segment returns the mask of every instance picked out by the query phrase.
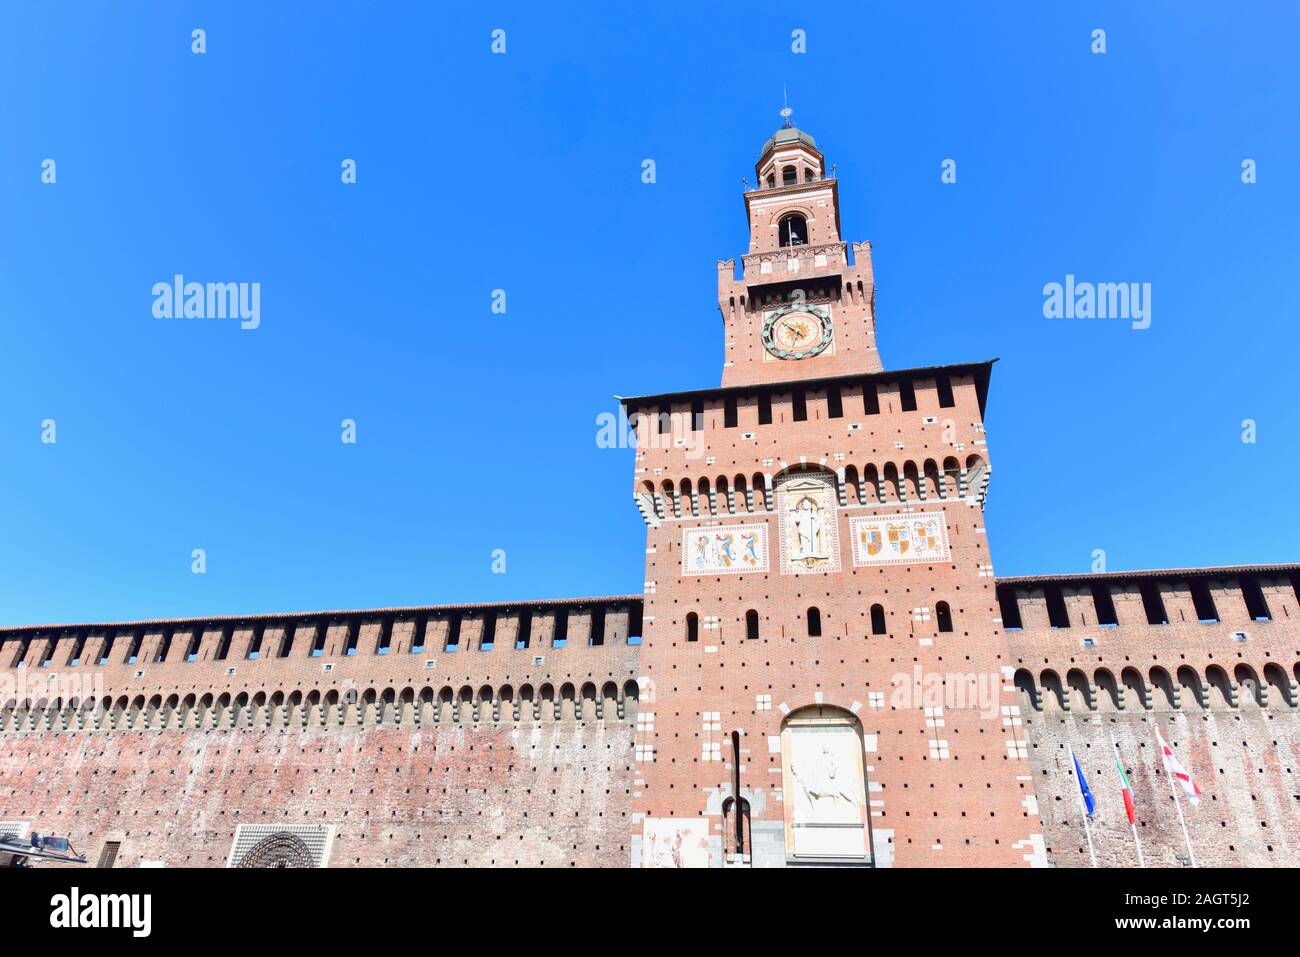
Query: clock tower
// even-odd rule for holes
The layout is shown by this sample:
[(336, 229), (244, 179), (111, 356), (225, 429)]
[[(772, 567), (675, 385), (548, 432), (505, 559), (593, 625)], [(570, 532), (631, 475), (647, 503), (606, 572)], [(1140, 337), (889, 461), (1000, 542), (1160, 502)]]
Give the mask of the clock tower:
[(850, 245), (841, 239), (838, 183), (813, 137), (789, 124), (787, 108), (785, 125), (764, 143), (755, 170), (758, 187), (743, 194), (749, 227), (749, 247), (737, 279), (734, 259), (718, 263), (718, 300), (724, 323), (725, 347), (723, 386), (881, 370), (874, 329), (874, 286), (869, 242)]
[(739, 270), (733, 260), (717, 266), (726, 355), (721, 387), (622, 399), (637, 434), (633, 496), (647, 526), (639, 711), (636, 725), (631, 854), (634, 866), (1021, 866), (1046, 858), (982, 514), (989, 473), (982, 421), (992, 361), (885, 371), (877, 350), (870, 245), (842, 240), (838, 185), (813, 137), (786, 122), (760, 149), (756, 185), (743, 195), (751, 236)]

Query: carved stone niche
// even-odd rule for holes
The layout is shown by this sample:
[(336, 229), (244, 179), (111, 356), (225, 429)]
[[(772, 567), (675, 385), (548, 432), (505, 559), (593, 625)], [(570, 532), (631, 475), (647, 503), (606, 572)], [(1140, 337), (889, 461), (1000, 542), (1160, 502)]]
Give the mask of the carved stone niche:
[(786, 809), (786, 852), (790, 862), (838, 861), (866, 863), (870, 861), (869, 816), (863, 752), (864, 744), (860, 723), (850, 711), (827, 706), (815, 706), (794, 711), (784, 722), (781, 736), (784, 794)]

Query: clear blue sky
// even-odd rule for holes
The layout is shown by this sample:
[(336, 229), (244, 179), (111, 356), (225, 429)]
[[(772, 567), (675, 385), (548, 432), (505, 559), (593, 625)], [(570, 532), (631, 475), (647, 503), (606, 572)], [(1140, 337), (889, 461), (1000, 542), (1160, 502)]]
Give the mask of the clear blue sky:
[[(999, 575), (1087, 570), (1093, 548), (1105, 548), (1111, 569), (1300, 559), (1296, 479), (1300, 126), (1297, 121), (1299, 7), (1289, 3), (1007, 4), (861, 4), (640, 5), (624, 13), (546, 5), (346, 4), (68, 4), (6, 2), (0, 34), (0, 624), (640, 592), (644, 528), (631, 500), (631, 451), (597, 449), (595, 416), (616, 407), (610, 396), (716, 386), (722, 363), (714, 261), (740, 255), (746, 235), (740, 191), (788, 87), (796, 118), (838, 165), (846, 239), (874, 242), (880, 347), (888, 367), (998, 358), (986, 420), (994, 473), (986, 522)], [(151, 286), (180, 272), (192, 280), (261, 282), (261, 327), (153, 320)], [(1043, 319), (1042, 286), (1065, 277), (1153, 284), (1153, 326)], [(490, 54), (490, 31), (507, 30), (507, 54)], [(1241, 184), (1242, 159), (1258, 161), (1258, 184)], [(958, 161), (958, 184), (939, 182), (943, 159)], [(359, 183), (340, 184), (343, 159), (356, 159)], [(207, 550), (207, 574), (191, 574), (191, 549)], [(344, 417), (358, 422), (356, 446), (339, 441)], [(207, 54), (189, 52), (194, 27), (207, 30)], [(489, 311), (494, 288), (507, 290), (507, 315)], [(658, 183), (641, 184), (642, 159), (657, 161)], [(1242, 419), (1257, 420), (1258, 443), (1241, 443)], [(57, 161), (57, 184), (40, 183), (43, 159)], [(1089, 52), (1095, 27), (1107, 30), (1107, 53)], [(44, 419), (57, 421), (57, 444), (41, 444)], [(506, 551), (507, 574), (492, 574), (491, 551)], [(806, 30), (807, 53), (791, 52), (793, 29)]]

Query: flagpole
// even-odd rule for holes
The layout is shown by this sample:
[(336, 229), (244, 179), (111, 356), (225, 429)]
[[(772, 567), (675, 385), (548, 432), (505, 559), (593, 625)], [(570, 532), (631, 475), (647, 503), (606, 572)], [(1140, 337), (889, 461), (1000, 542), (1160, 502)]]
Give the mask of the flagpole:
[(1075, 771), (1078, 767), (1077, 758), (1071, 748), (1072, 770), (1076, 776), (1076, 785), (1075, 789), (1077, 801), (1082, 815), (1092, 868), (1098, 867), (1093, 843), (1090, 832), (1089, 819), (1083, 797), (1081, 783)]
[[(1145, 862), (1135, 822), (1131, 821), (1130, 828), (1134, 839), (1139, 865), (1143, 870), (1145, 867)], [(1112, 733), (1110, 736), (1113, 752), (1118, 765), (1121, 763), (1116, 742)]]
[(1164, 756), (1164, 749), (1165, 745), (1156, 727), (1155, 731), (1158, 747), (1160, 751), (1163, 768), (1169, 780), (1185, 842), (1189, 855), (1192, 868), (1198, 867), (1183, 813), (1179, 796), (1177, 783), (1174, 776), (1170, 771)]

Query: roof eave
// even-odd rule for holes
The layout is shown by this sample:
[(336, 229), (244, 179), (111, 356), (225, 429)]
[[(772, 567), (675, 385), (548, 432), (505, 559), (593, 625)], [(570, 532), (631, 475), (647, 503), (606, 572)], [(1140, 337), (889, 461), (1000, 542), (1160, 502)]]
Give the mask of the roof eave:
[(870, 373), (853, 373), (841, 375), (730, 386), (639, 396), (613, 396), (625, 406), (647, 406), (666, 403), (687, 401), (699, 398), (712, 398), (768, 392), (788, 391), (795, 388), (814, 389), (820, 386), (873, 381), (894, 381), (902, 377), (915, 378), (938, 372), (975, 372), (981, 415), (985, 410), (992, 365), (1000, 360), (995, 358), (972, 363), (962, 363), (892, 370)]

